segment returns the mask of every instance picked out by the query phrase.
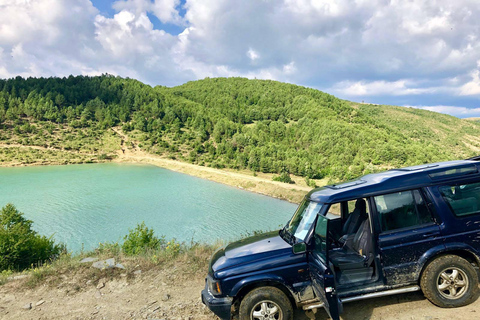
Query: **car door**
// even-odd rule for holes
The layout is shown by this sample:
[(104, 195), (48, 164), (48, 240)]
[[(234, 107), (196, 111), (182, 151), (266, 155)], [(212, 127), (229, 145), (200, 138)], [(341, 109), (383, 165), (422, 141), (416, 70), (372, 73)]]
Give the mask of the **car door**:
[(314, 292), (324, 304), (324, 308), (333, 320), (340, 320), (339, 316), (342, 310), (342, 304), (338, 297), (336, 290), (335, 275), (329, 266), (328, 259), (328, 228), (330, 220), (323, 216), (319, 215), (316, 222), (315, 231), (313, 235), (313, 244), (311, 252), (309, 256), (309, 268)]
[(424, 196), (420, 190), (416, 189), (387, 194), (373, 197), (378, 220), (379, 233), (378, 242), (382, 264), (383, 271), (387, 285), (396, 285), (416, 282), (415, 276), (418, 268), (418, 263), (422, 256), (430, 249), (438, 246), (443, 247), (443, 239), (441, 235), (439, 226), (436, 224), (426, 203)]
[(451, 182), (438, 186), (429, 188), (429, 192), (433, 197), (439, 212), (442, 214), (443, 227), (442, 232), (445, 237), (445, 245), (450, 248), (461, 247), (475, 250), (477, 255), (480, 251), (480, 246), (479, 242), (480, 236), (480, 182), (478, 178), (472, 180)]

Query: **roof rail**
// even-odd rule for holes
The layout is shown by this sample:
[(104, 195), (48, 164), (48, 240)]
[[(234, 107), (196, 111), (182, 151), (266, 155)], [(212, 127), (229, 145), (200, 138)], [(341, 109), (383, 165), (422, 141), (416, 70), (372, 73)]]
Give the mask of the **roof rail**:
[(471, 158), (466, 159), (466, 160), (479, 161), (480, 161), (480, 155), (476, 156), (475, 156)]

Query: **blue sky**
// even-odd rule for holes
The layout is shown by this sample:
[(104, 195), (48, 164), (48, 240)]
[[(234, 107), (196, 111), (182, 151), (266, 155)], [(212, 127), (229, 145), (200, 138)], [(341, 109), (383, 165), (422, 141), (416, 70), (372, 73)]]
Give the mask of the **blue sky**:
[(0, 78), (39, 76), (96, 75), (107, 73), (138, 79), (148, 84), (172, 86), (207, 77), (227, 77), (234, 76), (276, 80), (312, 87), (352, 101), (409, 106), (446, 113), (460, 117), (480, 117), (480, 7), (477, 0), (421, 0), (411, 1), (389, 0), (96, 0), (38, 0), (34, 1), (7, 0), (0, 2)]

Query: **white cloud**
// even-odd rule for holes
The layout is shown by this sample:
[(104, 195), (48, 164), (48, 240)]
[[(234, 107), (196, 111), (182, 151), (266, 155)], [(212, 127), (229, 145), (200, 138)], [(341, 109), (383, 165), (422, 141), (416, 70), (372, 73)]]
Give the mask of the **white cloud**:
[(403, 21), (402, 26), (405, 30), (411, 34), (416, 35), (429, 35), (434, 34), (438, 32), (443, 32), (453, 28), (453, 26), (450, 20), (450, 16), (449, 12), (445, 12), (440, 16), (435, 16), (428, 19), (424, 21), (414, 20), (409, 20), (407, 19)]
[(180, 0), (155, 0), (152, 8), (155, 15), (164, 23), (168, 23), (181, 24), (183, 23), (183, 19), (181, 18), (177, 9), (180, 4)]
[(246, 52), (248, 53), (246, 53), (250, 60), (254, 61), (258, 59), (259, 57), (260, 59), (260, 56), (256, 51), (251, 48), (248, 48), (250, 49)]
[(476, 117), (480, 117), (480, 108), (470, 108), (454, 106), (447, 106), (439, 105), (437, 106), (406, 106), (409, 107), (416, 108), (441, 113), (452, 115), (461, 118)]
[(137, 52), (148, 55), (152, 53), (154, 49), (163, 38), (168, 38), (164, 31), (158, 30), (153, 30), (153, 26), (145, 13), (141, 13), (137, 16), (129, 11), (123, 10), (117, 14), (111, 19), (101, 16), (97, 16), (95, 20), (96, 34), (96, 40), (101, 43), (104, 49), (110, 52), (116, 57), (123, 57), (131, 59)]
[(336, 92), (348, 96), (363, 96), (386, 95), (392, 95), (396, 96), (405, 95), (416, 95), (428, 93), (433, 93), (439, 89), (437, 88), (424, 88), (416, 86), (416, 84), (411, 81), (402, 79), (397, 81), (390, 82), (386, 81), (359, 81), (355, 82), (347, 81), (343, 81), (336, 84), (326, 91)]
[(294, 74), (297, 70), (296, 66), (294, 61), (291, 61), (291, 62), (283, 66), (283, 73), (287, 75), (289, 75)]
[(17, 0), (0, 3), (0, 46), (3, 52), (0, 56), (0, 66), (2, 73), (11, 76), (34, 76), (67, 75), (71, 73), (79, 73), (79, 69), (72, 67), (78, 60), (87, 59), (85, 48), (95, 48), (93, 39), (94, 33), (94, 27), (92, 21), (97, 11), (88, 0), (71, 0), (59, 2), (54, 0), (26, 1)]
[(480, 71), (478, 70), (474, 70), (471, 74), (472, 80), (468, 82), (461, 86), (460, 91), (460, 95), (480, 95)]
[[(95, 19), (96, 41), (101, 44), (104, 51), (102, 59), (104, 66), (110, 69), (110, 73), (133, 77), (154, 84), (170, 85), (185, 81), (192, 77), (188, 69), (186, 73), (179, 72), (178, 62), (176, 58), (175, 51), (182, 37), (177, 37), (160, 30), (155, 30), (145, 11), (136, 13), (124, 9), (112, 18), (108, 18), (98, 15)], [(158, 81), (158, 77), (165, 78), (164, 83)]]
[(350, 1), (340, 0), (341, 1), (321, 0), (285, 0), (285, 4), (287, 9), (297, 14), (303, 15), (307, 15), (313, 12), (315, 15), (330, 16), (337, 17), (348, 11), (349, 7), (352, 5)]

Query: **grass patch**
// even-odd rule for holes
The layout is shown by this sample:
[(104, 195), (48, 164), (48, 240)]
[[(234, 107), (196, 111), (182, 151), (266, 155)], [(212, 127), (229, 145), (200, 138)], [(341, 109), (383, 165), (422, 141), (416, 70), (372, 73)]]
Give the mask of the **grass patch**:
[(13, 271), (9, 270), (5, 270), (0, 272), (0, 285), (1, 285), (5, 284), (8, 280), (13, 274)]
[[(170, 268), (178, 268), (189, 267), (182, 271), (182, 275), (194, 274), (198, 272), (207, 272), (208, 262), (212, 254), (220, 245), (219, 243), (213, 245), (196, 243), (192, 245), (180, 244), (178, 253), (174, 254), (164, 249), (150, 250), (134, 255), (126, 255), (121, 252), (119, 244), (101, 244), (97, 249), (87, 252), (83, 252), (77, 255), (65, 254), (54, 261), (25, 271), (28, 277), (23, 284), (29, 288), (33, 288), (43, 285), (50, 287), (66, 287), (66, 292), (75, 292), (81, 290), (87, 281), (95, 283), (103, 278), (110, 279), (125, 277), (130, 280), (135, 277), (135, 271), (140, 269), (142, 273)], [(112, 258), (123, 265), (126, 269), (113, 268), (100, 270), (91, 267), (92, 263), (79, 263), (84, 257), (95, 257), (100, 260)], [(12, 276), (21, 275), (10, 271), (0, 272), (0, 285), (7, 283)]]
[[(116, 278), (121, 276), (130, 279), (135, 276), (134, 272), (139, 269), (143, 272), (188, 266), (188, 268), (181, 273), (188, 274), (207, 271), (208, 261), (215, 250), (223, 244), (219, 242), (212, 245), (192, 242), (188, 244), (178, 242), (174, 239), (167, 241), (162, 238), (155, 237), (153, 230), (149, 229), (142, 223), (132, 230), (124, 237), (125, 242), (122, 246), (117, 242), (100, 243), (96, 249), (76, 254), (64, 253), (55, 260), (51, 262), (37, 265), (25, 271), (28, 277), (24, 284), (31, 289), (43, 284), (52, 287), (66, 286), (67, 292), (80, 290), (85, 283), (98, 281), (103, 278), (110, 279)], [(103, 260), (113, 258), (117, 263), (121, 263), (126, 269), (116, 268), (98, 269), (92, 267), (92, 263), (81, 263), (82, 258), (93, 257)], [(0, 275), (0, 285), (6, 284), (11, 276), (20, 275), (11, 271), (3, 271)]]

